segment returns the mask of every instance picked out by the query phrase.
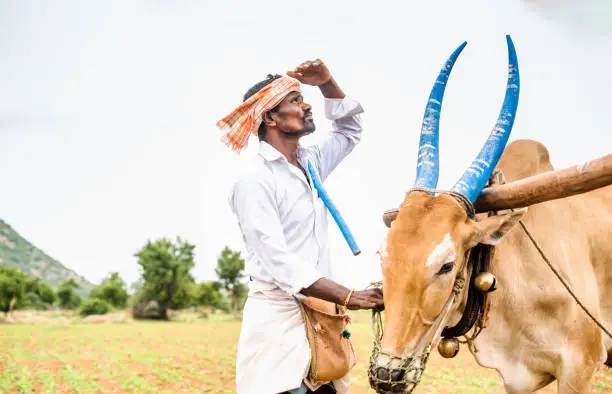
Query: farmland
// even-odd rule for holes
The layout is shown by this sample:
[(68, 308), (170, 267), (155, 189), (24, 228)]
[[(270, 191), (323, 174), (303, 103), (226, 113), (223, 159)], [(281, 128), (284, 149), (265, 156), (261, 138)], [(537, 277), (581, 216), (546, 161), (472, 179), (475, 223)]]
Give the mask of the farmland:
[[(172, 322), (137, 322), (123, 318), (107, 323), (86, 323), (75, 317), (49, 315), (35, 323), (1, 324), (0, 332), (0, 393), (15, 393), (28, 392), (45, 393), (87, 393), (134, 392), (143, 393), (174, 392), (235, 393), (234, 376), (234, 365), (241, 320), (228, 315), (213, 315), (205, 319), (193, 314), (181, 314)], [(422, 382), (414, 393), (504, 393), (503, 388), (495, 372), (477, 366), (463, 345), (458, 356), (449, 360), (441, 358), (437, 353), (432, 355)], [(351, 327), (352, 337), (359, 360), (352, 374), (352, 393), (370, 393), (366, 372), (372, 338), (368, 313), (355, 313)], [(594, 388), (594, 392), (612, 392), (612, 370), (604, 369), (598, 373)], [(554, 393), (556, 385), (552, 386), (540, 392)]]

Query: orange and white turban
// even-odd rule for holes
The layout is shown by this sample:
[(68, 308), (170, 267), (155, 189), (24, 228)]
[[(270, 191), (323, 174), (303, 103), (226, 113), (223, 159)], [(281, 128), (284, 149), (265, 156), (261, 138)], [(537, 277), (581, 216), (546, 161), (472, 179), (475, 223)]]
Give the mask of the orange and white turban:
[(301, 92), (300, 82), (290, 77), (284, 76), (274, 80), (250, 97), (234, 110), (217, 122), (216, 126), (225, 133), (221, 140), (234, 151), (239, 151), (245, 147), (250, 134), (257, 135), (261, 123), (263, 119), (263, 114), (277, 106), (289, 93), (294, 91)]

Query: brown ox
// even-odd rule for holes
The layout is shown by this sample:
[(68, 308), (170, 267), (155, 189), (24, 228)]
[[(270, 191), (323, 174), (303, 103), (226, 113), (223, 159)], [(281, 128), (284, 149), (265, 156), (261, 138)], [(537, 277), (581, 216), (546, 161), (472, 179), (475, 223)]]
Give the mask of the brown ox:
[[(470, 251), (479, 245), (494, 245), (494, 256), (487, 270), (497, 278), (496, 291), (487, 294), (488, 314), (485, 327), (474, 340), (471, 350), (479, 364), (498, 371), (508, 393), (530, 393), (558, 379), (559, 393), (590, 393), (593, 376), (612, 353), (612, 342), (576, 303), (545, 262), (523, 228), (517, 224), (521, 221), (562, 277), (590, 312), (606, 327), (612, 328), (612, 297), (605, 294), (612, 284), (612, 187), (593, 189), (612, 183), (612, 155), (586, 165), (554, 172), (547, 149), (538, 142), (527, 140), (514, 141), (504, 150), (505, 140), (491, 148), (491, 137), (482, 151), (503, 150), (503, 155), (486, 163), (484, 171), (465, 171), (488, 178), (495, 167), (503, 172), (508, 184), (482, 190), (482, 183), (456, 186), (449, 192), (435, 191), (437, 174), (437, 145), (437, 118), (433, 125), (424, 123), (419, 152), (416, 187), (408, 192), (399, 209), (386, 214), (385, 221), (390, 227), (385, 246), (381, 250), (385, 310), (383, 335), (374, 350), (369, 371), (371, 385), (379, 392), (411, 392), (418, 384), (430, 349), (436, 345), (442, 329), (455, 326), (465, 312), (472, 269)], [(477, 211), (484, 212), (506, 208), (520, 208), (497, 212), (493, 217), (485, 213), (472, 216), (474, 205)], [(457, 54), (457, 50), (443, 69), (447, 79)], [(504, 108), (510, 108), (512, 119), (516, 111), (507, 92)], [(422, 161), (430, 160), (436, 174), (423, 169)], [(511, 67), (518, 74), (517, 65), (512, 66), (513, 46), (508, 38)], [(518, 75), (510, 75), (508, 86), (518, 82)], [(423, 143), (433, 146), (424, 156)], [(442, 93), (438, 92), (433, 101), (441, 103)], [(504, 130), (508, 135), (512, 125)]]

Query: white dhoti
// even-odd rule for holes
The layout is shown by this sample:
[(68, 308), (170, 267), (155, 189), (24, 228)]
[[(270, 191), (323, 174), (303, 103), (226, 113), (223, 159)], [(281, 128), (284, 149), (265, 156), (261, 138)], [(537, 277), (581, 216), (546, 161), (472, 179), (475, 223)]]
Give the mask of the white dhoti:
[[(300, 387), (309, 370), (311, 353), (300, 308), (296, 300), (288, 294), (277, 288), (262, 289), (255, 285), (251, 289), (244, 308), (242, 325), (238, 347), (236, 370), (237, 394), (276, 394)], [(348, 393), (349, 385), (349, 374), (333, 383), (338, 394)]]

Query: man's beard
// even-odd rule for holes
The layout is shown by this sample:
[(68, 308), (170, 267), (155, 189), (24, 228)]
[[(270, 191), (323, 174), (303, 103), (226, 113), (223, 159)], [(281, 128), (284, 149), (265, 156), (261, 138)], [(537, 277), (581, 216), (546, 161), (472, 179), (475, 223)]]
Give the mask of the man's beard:
[(314, 132), (316, 128), (314, 121), (311, 116), (311, 118), (307, 120), (304, 120), (303, 125), (302, 135), (306, 135), (310, 134)]
[(308, 120), (304, 120), (303, 122), (303, 126), (302, 130), (285, 131), (281, 130), (279, 131), (282, 133), (288, 135), (297, 136), (302, 137), (311, 134), (315, 131), (316, 127), (312, 118)]

